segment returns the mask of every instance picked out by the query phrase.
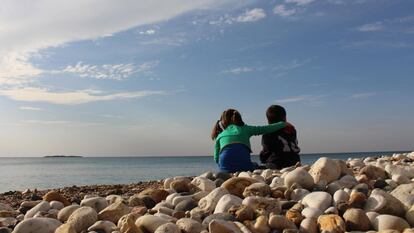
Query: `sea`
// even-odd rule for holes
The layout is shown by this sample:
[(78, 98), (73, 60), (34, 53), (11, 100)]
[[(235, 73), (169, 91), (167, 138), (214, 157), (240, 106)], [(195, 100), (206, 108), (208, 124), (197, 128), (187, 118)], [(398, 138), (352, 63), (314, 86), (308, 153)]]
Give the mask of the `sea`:
[[(198, 175), (207, 171), (217, 171), (217, 166), (211, 156), (183, 156), (179, 157), (67, 157), (63, 158), (53, 157), (0, 157), (0, 193), (17, 190), (22, 191), (28, 189), (38, 189), (38, 190), (64, 187), (76, 185), (76, 186), (96, 184), (118, 184), (137, 183), (142, 181), (157, 180), (175, 176), (191, 176)], [(326, 157), (345, 160), (350, 157), (355, 158), (374, 156), (391, 155), (395, 153), (403, 153), (407, 151), (391, 151), (386, 152), (369, 152), (345, 153), (301, 154), (302, 163), (309, 165), (321, 157)], [(259, 156), (253, 155), (251, 160), (259, 162)]]

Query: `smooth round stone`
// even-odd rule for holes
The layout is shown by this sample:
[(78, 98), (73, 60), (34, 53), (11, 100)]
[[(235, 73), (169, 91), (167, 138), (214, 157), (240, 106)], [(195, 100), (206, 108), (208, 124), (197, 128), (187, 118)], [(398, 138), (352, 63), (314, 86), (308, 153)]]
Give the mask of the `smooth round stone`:
[(156, 229), (154, 233), (181, 233), (181, 231), (176, 224), (169, 222), (170, 223), (166, 223), (160, 226)]
[(318, 233), (318, 228), (316, 219), (312, 218), (305, 218), (300, 224), (299, 231), (300, 229), (300, 232), (314, 233)]
[(402, 174), (394, 174), (396, 175), (392, 175), (391, 179), (395, 181), (398, 184), (409, 184), (411, 181), (408, 177)]
[(386, 171), (383, 169), (379, 167), (371, 165), (367, 165), (360, 170), (359, 174), (361, 175), (365, 175), (368, 179), (372, 180), (381, 179), (386, 179), (387, 177)]
[(324, 214), (338, 214), (338, 212), (337, 208), (336, 208), (332, 206), (333, 207), (330, 207), (324, 211)]
[(250, 221), (255, 219), (255, 213), (254, 209), (248, 206), (244, 205), (239, 205), (235, 206), (232, 206), (228, 211), (228, 213), (233, 214), (231, 215), (235, 216), (238, 221), (243, 222), (247, 220)]
[(400, 185), (394, 189), (391, 193), (391, 195), (398, 199), (398, 200), (402, 202), (406, 210), (407, 210), (413, 206), (414, 204), (414, 183), (409, 183), (411, 184), (404, 184)]
[(309, 171), (309, 173), (313, 178), (315, 183), (317, 183), (322, 180), (323, 180), (327, 183), (329, 183), (333, 181), (338, 179), (341, 173), (341, 168), (339, 164), (335, 161), (326, 157), (321, 157), (312, 165)]
[(57, 228), (62, 224), (61, 222), (55, 219), (49, 218), (28, 218), (30, 219), (26, 219), (18, 224), (15, 228), (13, 232), (14, 233), (54, 233)]
[(180, 202), (175, 206), (174, 210), (179, 211), (188, 211), (196, 207), (197, 207), (197, 203), (193, 200), (184, 200)]
[(86, 206), (88, 206), (94, 209), (95, 209), (96, 212), (99, 212), (104, 209), (108, 206), (108, 203), (106, 199), (101, 197), (91, 197), (93, 198), (83, 199), (80, 204), (81, 207)]
[(250, 229), (251, 232), (270, 232), (271, 229), (270, 228), (268, 224), (269, 219), (268, 218), (267, 216), (260, 215), (254, 222), (252, 221), (250, 222), (248, 221), (245, 223), (248, 229)]
[(205, 227), (209, 226), (210, 222), (216, 219), (217, 220), (232, 221), (236, 221), (236, 218), (232, 215), (228, 213), (219, 213), (217, 214), (213, 214), (208, 216), (203, 220), (202, 225)]
[(281, 215), (271, 215), (268, 222), (269, 226), (273, 229), (279, 230), (290, 229), (297, 229), (296, 225), (291, 221), (286, 218), (285, 216)]
[(220, 187), (224, 182), (225, 181), (221, 179), (218, 179), (214, 180), (214, 183), (216, 187)]
[[(156, 203), (158, 203), (166, 199), (166, 197), (170, 194), (167, 190), (163, 189), (156, 189), (148, 188), (143, 191), (139, 193), (139, 196), (148, 196), (153, 199)], [(112, 203), (123, 201), (123, 198), (121, 197), (116, 197), (117, 201), (113, 201)]]
[(208, 171), (204, 173), (199, 176), (199, 177), (203, 177), (214, 181), (215, 180), (215, 176), (213, 172), (212, 171)]
[(254, 183), (258, 183), (256, 182), (258, 181), (252, 178), (244, 177), (234, 177), (227, 180), (223, 183), (221, 187), (225, 188), (230, 194), (243, 198), (243, 193), (245, 188)]
[(283, 186), (284, 184), (284, 178), (278, 177), (274, 177), (272, 180), (272, 181), (270, 185), (271, 188)]
[(410, 225), (414, 227), (414, 206), (412, 206), (406, 213), (405, 218)]
[(228, 210), (233, 206), (237, 205), (241, 205), (243, 200), (235, 195), (227, 194), (223, 196), (222, 196), (217, 204), (215, 209), (214, 212), (215, 214), (220, 213), (227, 213)]
[(294, 189), (290, 194), (290, 199), (294, 201), (298, 201), (302, 200), (305, 196), (309, 194), (310, 192), (306, 189), (298, 188), (300, 189)]
[(115, 224), (109, 221), (99, 221), (95, 223), (90, 227), (89, 226), (88, 231), (103, 231), (105, 233), (110, 233), (116, 230), (117, 228)]
[(47, 201), (43, 201), (41, 202), (32, 208), (28, 211), (26, 213), (24, 219), (32, 218), (37, 212), (41, 212), (42, 211), (46, 212), (49, 211), (50, 207), (50, 203)]
[(304, 188), (308, 190), (310, 190), (312, 189), (314, 185), (314, 181), (312, 176), (304, 169), (300, 167), (292, 171), (287, 173), (284, 178), (284, 183), (287, 188), (291, 187), (291, 185), (296, 184), (297, 184)]
[(375, 218), (374, 222), (374, 226), (375, 230), (379, 231), (390, 230), (397, 230), (401, 232), (406, 228), (410, 228), (409, 224), (403, 219), (399, 217), (391, 215), (387, 215), (383, 214), (385, 215), (380, 215)]
[(348, 202), (348, 201), (350, 197), (348, 193), (347, 193), (343, 190), (339, 190), (335, 192), (333, 196), (333, 200), (335, 205), (340, 202)]
[(223, 172), (219, 172), (215, 174), (215, 179), (221, 179), (225, 181), (231, 178), (233, 176), (229, 173)]
[(330, 194), (329, 193), (318, 191), (320, 192), (313, 192), (305, 196), (302, 200), (302, 204), (303, 204), (308, 207), (320, 209), (321, 211), (325, 211), (330, 206), (332, 202), (332, 198)]
[(207, 191), (209, 192), (216, 188), (215, 182), (207, 178), (201, 177), (195, 177), (191, 182), (191, 184), (195, 185), (197, 187), (201, 190), (203, 191)]
[(94, 209), (88, 206), (84, 206), (77, 209), (71, 214), (67, 221), (67, 224), (72, 226), (76, 231), (76, 232), (80, 232), (86, 230), (95, 223), (98, 219), (98, 215)]
[(389, 193), (384, 191), (380, 189), (376, 189), (372, 190), (371, 195), (376, 194), (383, 196), (386, 200), (386, 202), (385, 206), (381, 209), (377, 211), (378, 213), (383, 214), (388, 214), (398, 216), (404, 216), (406, 211), (404, 204), (398, 199)]
[(349, 200), (349, 206), (355, 208), (363, 208), (366, 203), (367, 198), (366, 195), (361, 192), (360, 192), (353, 190), (351, 193)]
[(216, 188), (206, 196), (199, 200), (198, 205), (202, 210), (209, 212), (213, 212), (215, 209), (217, 204), (221, 197), (229, 193), (225, 188), (219, 187), (217, 188)]
[(125, 200), (121, 197), (123, 196), (117, 195), (110, 195), (106, 197), (105, 198), (109, 204), (112, 204), (119, 201), (123, 201)]
[(321, 215), (324, 213), (320, 210), (316, 208), (307, 207), (302, 210), (301, 214), (307, 218), (312, 218), (316, 219)]
[(197, 233), (201, 232), (203, 228), (201, 223), (189, 218), (182, 218), (177, 221), (176, 224), (178, 227), (182, 232), (183, 233)]
[(129, 213), (130, 213), (131, 209), (132, 208), (126, 205), (122, 202), (116, 202), (106, 207), (106, 208), (99, 212), (98, 217), (99, 220), (105, 220), (109, 221), (113, 223), (117, 223), (120, 218), (125, 215)]
[(254, 183), (245, 188), (243, 195), (244, 197), (253, 196), (261, 196), (263, 197), (270, 196), (271, 190), (270, 186), (264, 183)]
[(369, 189), (368, 185), (364, 183), (361, 183), (356, 185), (353, 188), (354, 191), (360, 192), (364, 194), (366, 196), (368, 196)]
[(208, 226), (209, 230), (210, 233), (240, 233), (240, 229), (238, 227), (235, 223), (218, 219), (215, 219), (210, 222)]
[(319, 216), (317, 221), (319, 228), (320, 231), (323, 232), (345, 232), (346, 230), (346, 228), (345, 223), (340, 216), (332, 214), (328, 214), (330, 215), (323, 215)]
[(176, 191), (177, 193), (188, 192), (190, 191), (190, 188), (188, 184), (187, 180), (175, 180), (170, 183), (170, 187)]
[(51, 209), (62, 210), (60, 209), (64, 208), (64, 204), (58, 201), (53, 201), (51, 202), (50, 203), (50, 207)]
[(377, 212), (383, 208), (386, 204), (386, 200), (383, 196), (374, 194), (371, 194), (369, 198), (367, 199), (365, 204), (364, 209), (367, 212)]
[(350, 188), (353, 188), (356, 184), (357, 186), (358, 182), (355, 178), (354, 176), (350, 175), (346, 175), (342, 177), (341, 177), (338, 182), (344, 187), (352, 189)]
[(159, 217), (151, 215), (145, 215), (140, 217), (136, 220), (135, 225), (146, 232), (155, 232), (156, 229), (162, 225), (169, 222), (169, 221), (161, 217)]
[(367, 216), (371, 224), (371, 226), (373, 226), (375, 221), (375, 218), (380, 215), (381, 214), (379, 214), (376, 212), (366, 212), (366, 216)]
[(48, 202), (57, 201), (61, 202), (65, 206), (67, 206), (71, 204), (68, 200), (59, 193), (55, 191), (49, 191), (48, 193), (43, 196), (43, 200)]
[(370, 230), (371, 226), (369, 218), (367, 216), (363, 210), (355, 208), (349, 208), (343, 215), (343, 217), (345, 221), (346, 229), (349, 231), (365, 231)]
[(191, 196), (186, 195), (184, 196), (179, 196), (175, 197), (172, 201), (172, 204), (175, 206), (179, 204), (181, 202), (185, 200), (193, 200)]
[(343, 189), (343, 186), (338, 182), (340, 181), (334, 181), (330, 183), (326, 186), (326, 192), (327, 192), (332, 195), (337, 191)]
[(375, 181), (373, 185), (375, 189), (376, 188), (383, 189), (388, 185), (384, 180), (380, 179), (379, 179)]

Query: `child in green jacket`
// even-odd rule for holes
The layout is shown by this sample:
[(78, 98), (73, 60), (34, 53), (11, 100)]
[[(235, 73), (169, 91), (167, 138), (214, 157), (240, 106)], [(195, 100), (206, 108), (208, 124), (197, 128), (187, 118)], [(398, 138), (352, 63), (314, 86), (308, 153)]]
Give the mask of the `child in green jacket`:
[(214, 125), (211, 136), (215, 143), (215, 147), (214, 158), (219, 167), (220, 170), (224, 172), (250, 171), (254, 169), (253, 163), (251, 161), (250, 157), (251, 149), (249, 138), (254, 135), (260, 135), (274, 132), (283, 128), (291, 124), (284, 122), (280, 122), (264, 126), (252, 126), (246, 125), (243, 121), (240, 113), (236, 110), (232, 109), (228, 109), (222, 113), (220, 120)]

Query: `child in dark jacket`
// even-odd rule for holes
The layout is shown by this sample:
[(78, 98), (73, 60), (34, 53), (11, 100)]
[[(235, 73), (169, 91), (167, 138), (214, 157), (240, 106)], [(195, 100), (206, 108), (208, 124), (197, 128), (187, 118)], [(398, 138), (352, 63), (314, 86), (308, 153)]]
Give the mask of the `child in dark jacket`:
[[(286, 129), (280, 130), (272, 133), (266, 134), (262, 136), (262, 146), (263, 148), (260, 154), (260, 159), (263, 164), (268, 168), (275, 169), (281, 169), (287, 167), (293, 166), (300, 161), (299, 153), (300, 149), (298, 146), (297, 136), (295, 128), (292, 126), (284, 128)], [(276, 105), (272, 105), (267, 109), (266, 114), (269, 124), (282, 121), (286, 122), (286, 110), (282, 106)]]

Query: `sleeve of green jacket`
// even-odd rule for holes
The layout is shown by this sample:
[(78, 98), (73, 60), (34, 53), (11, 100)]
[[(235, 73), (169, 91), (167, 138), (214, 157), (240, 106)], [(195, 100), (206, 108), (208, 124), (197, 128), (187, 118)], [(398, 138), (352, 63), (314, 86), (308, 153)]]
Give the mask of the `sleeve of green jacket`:
[(216, 139), (215, 144), (214, 159), (217, 164), (219, 160), (220, 147), (219, 140)]
[(246, 126), (249, 134), (252, 135), (259, 135), (271, 133), (279, 130), (287, 126), (285, 122), (277, 122), (279, 123), (275, 123), (264, 126), (250, 126), (248, 125)]

